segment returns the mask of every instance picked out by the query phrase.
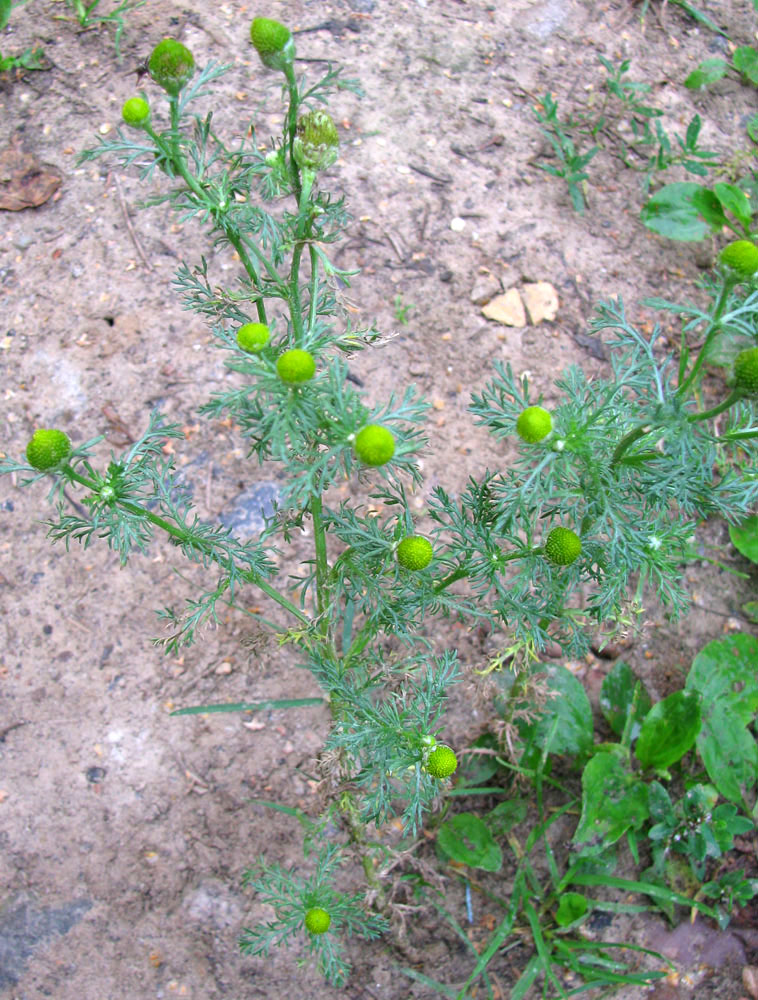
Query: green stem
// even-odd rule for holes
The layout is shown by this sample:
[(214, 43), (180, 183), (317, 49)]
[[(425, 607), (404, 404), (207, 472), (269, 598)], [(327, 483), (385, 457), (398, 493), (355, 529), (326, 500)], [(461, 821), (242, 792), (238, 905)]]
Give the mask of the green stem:
[(676, 398), (681, 398), (689, 389), (697, 377), (704, 363), (711, 343), (721, 327), (720, 320), (726, 306), (729, 292), (733, 284), (724, 279), (712, 313), (702, 346), (690, 373), (680, 385), (676, 393)]
[(633, 443), (646, 435), (653, 429), (653, 425), (649, 424), (645, 424), (626, 434), (621, 440), (614, 451), (610, 464), (611, 470), (617, 465), (624, 454)]
[[(258, 269), (255, 262), (248, 253), (249, 248), (259, 262), (263, 264), (270, 277), (276, 284), (281, 285), (281, 278), (270, 262), (254, 244), (247, 246), (238, 232), (227, 220), (224, 212), (209, 194), (207, 190), (189, 169), (181, 149), (179, 138), (179, 120), (178, 99), (170, 96), (171, 130), (170, 144), (166, 143), (152, 128), (149, 124), (145, 126), (145, 130), (161, 152), (171, 161), (177, 172), (197, 198), (212, 211), (217, 224), (238, 254), (243, 265), (254, 286), (259, 287), (260, 281)], [(259, 321), (267, 325), (265, 305), (262, 298), (258, 298), (256, 305)]]
[(743, 394), (739, 390), (735, 389), (719, 404), (707, 411), (692, 413), (688, 415), (687, 419), (689, 423), (709, 419), (721, 413), (743, 398)]
[[(469, 572), (468, 567), (462, 566), (434, 585), (434, 593), (440, 593), (453, 583), (468, 576)], [(502, 562), (508, 562), (527, 557), (531, 555), (540, 555), (544, 549), (540, 546), (524, 551), (518, 551), (502, 557)]]
[(315, 177), (314, 171), (307, 169), (303, 169), (301, 175), (302, 183), (299, 189), (298, 198), (298, 211), (299, 215), (297, 229), (296, 240), (293, 250), (290, 272), (288, 299), (293, 330), (296, 344), (302, 346), (304, 339), (304, 334), (299, 281), (300, 267), (303, 250), (311, 235), (312, 225), (312, 220), (310, 212), (310, 198)]
[[(281, 607), (286, 610), (302, 623), (308, 626), (312, 624), (311, 619), (295, 605), (264, 580), (260, 575), (251, 570), (240, 572), (240, 577), (255, 585)], [(116, 502), (120, 508), (148, 521), (182, 543), (187, 542), (187, 532), (160, 516), (133, 502), (117, 498)], [(62, 470), (67, 479), (77, 482), (97, 494), (103, 485), (81, 475), (69, 466), (64, 466)], [(193, 544), (198, 548), (202, 548), (212, 554), (212, 547), (204, 538), (193, 538)]]
[(309, 245), (309, 251), (311, 270), (309, 293), (309, 302), (308, 325), (309, 330), (312, 330), (316, 322), (319, 281), (318, 275), (319, 263), (319, 257), (313, 245)]
[(316, 604), (318, 615), (322, 618), (321, 625), (322, 635), (325, 635), (328, 624), (323, 616), (325, 611), (329, 604), (328, 593), (328, 583), (329, 571), (325, 530), (322, 515), (323, 508), (321, 496), (313, 496), (310, 501), (310, 509), (313, 522), (316, 563)]
[(289, 99), (285, 129), (287, 135), (288, 149), (288, 162), (294, 191), (299, 204), (301, 193), (301, 185), (299, 173), (293, 155), (293, 147), (297, 125), (297, 115), (299, 107), (299, 95), (293, 65), (287, 65), (284, 70), (287, 83)]

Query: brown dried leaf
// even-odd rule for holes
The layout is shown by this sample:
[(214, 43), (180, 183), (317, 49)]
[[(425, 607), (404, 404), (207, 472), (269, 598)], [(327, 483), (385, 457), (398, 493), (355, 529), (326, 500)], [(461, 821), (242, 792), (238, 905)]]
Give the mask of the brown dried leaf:
[(26, 153), (14, 146), (8, 146), (0, 152), (0, 210), (18, 211), (31, 207), (36, 207), (46, 202), (60, 187), (62, 180), (60, 172), (53, 166), (39, 163), (33, 155)]

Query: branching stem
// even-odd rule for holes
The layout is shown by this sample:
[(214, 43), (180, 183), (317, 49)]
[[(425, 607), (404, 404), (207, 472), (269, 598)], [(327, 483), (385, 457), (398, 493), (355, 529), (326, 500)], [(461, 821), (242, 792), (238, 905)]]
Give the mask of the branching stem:
[[(173, 524), (164, 518), (133, 502), (117, 498), (116, 502), (120, 508), (148, 521), (184, 545), (189, 540), (187, 531)], [(276, 603), (295, 617), (304, 625), (310, 626), (312, 622), (308, 616), (258, 574), (251, 570), (243, 570), (238, 575), (256, 586)], [(69, 466), (64, 466), (63, 473), (67, 479), (74, 481), (97, 494), (102, 485), (78, 473)], [(213, 553), (211, 544), (201, 537), (192, 538), (193, 545), (206, 550), (220, 566), (219, 560)]]

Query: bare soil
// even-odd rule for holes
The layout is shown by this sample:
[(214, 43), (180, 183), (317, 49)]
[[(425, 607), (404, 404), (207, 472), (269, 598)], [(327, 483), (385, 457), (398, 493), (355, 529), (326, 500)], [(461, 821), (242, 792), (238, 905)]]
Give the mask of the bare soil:
[[(647, 296), (696, 297), (700, 269), (714, 261), (716, 243), (678, 244), (660, 239), (642, 227), (640, 177), (604, 154), (592, 162), (587, 215), (573, 213), (565, 187), (534, 166), (549, 152), (533, 117), (533, 104), (549, 89), (567, 110), (602, 87), (599, 57), (631, 60), (631, 77), (651, 84), (650, 102), (665, 109), (667, 130), (682, 134), (696, 110), (703, 118), (703, 141), (728, 159), (747, 142), (743, 122), (755, 107), (755, 92), (729, 79), (707, 93), (690, 94), (680, 83), (699, 61), (727, 51), (727, 43), (674, 6), (652, 0), (642, 27), (637, 4), (580, 0), (396, 0), (274, 1), (263, 11), (238, 2), (152, 0), (129, 15), (120, 64), (108, 29), (79, 31), (64, 3), (39, 0), (15, 11), (1, 41), (4, 55), (39, 43), (50, 69), (0, 78), (0, 138), (58, 169), (63, 183), (46, 204), (0, 215), (0, 281), (3, 453), (19, 457), (36, 426), (61, 426), (78, 442), (103, 434), (102, 459), (139, 436), (155, 406), (185, 427), (186, 443), (175, 449), (205, 518), (228, 516), (243, 489), (266, 477), (248, 464), (234, 428), (198, 417), (197, 408), (225, 380), (222, 362), (200, 320), (183, 311), (170, 281), (178, 264), (206, 255), (217, 282), (234, 282), (238, 265), (225, 253), (211, 250), (199, 225), (178, 225), (166, 208), (134, 210), (145, 194), (136, 177), (103, 162), (77, 167), (77, 154), (118, 125), (121, 105), (136, 89), (135, 68), (166, 34), (188, 44), (200, 65), (212, 59), (232, 64), (216, 90), (214, 126), (223, 135), (240, 134), (252, 118), (263, 142), (281, 121), (278, 77), (263, 70), (247, 40), (251, 16), (263, 13), (293, 26), (303, 71), (314, 76), (331, 59), (363, 83), (365, 99), (343, 91), (333, 109), (344, 147), (329, 180), (346, 195), (354, 220), (339, 263), (363, 269), (349, 293), (355, 323), (376, 322), (388, 341), (350, 364), (375, 400), (413, 380), (435, 405), (419, 509), (437, 483), (454, 493), (473, 475), (507, 461), (508, 446), (482, 437), (467, 412), (469, 393), (483, 386), (494, 360), (510, 361), (551, 402), (555, 375), (571, 363), (602, 372), (607, 362), (585, 334), (596, 300), (621, 295), (633, 320), (650, 330), (655, 317), (640, 301)], [(171, 718), (172, 708), (211, 701), (247, 701), (318, 694), (308, 674), (272, 641), (251, 644), (247, 620), (236, 612), (178, 657), (166, 657), (149, 639), (161, 631), (153, 610), (192, 597), (202, 572), (177, 576), (176, 550), (159, 540), (125, 569), (103, 544), (67, 552), (45, 540), (45, 487), (23, 491), (7, 476), (0, 487), (0, 992), (14, 1000), (147, 998), (365, 997), (386, 1000), (436, 995), (398, 970), (409, 965), (447, 983), (463, 982), (473, 958), (431, 908), (412, 913), (400, 947), (390, 939), (351, 946), (354, 976), (343, 991), (326, 987), (297, 942), (265, 961), (238, 954), (240, 928), (270, 915), (241, 885), (241, 875), (255, 858), (303, 866), (300, 827), (288, 816), (248, 802), (256, 797), (314, 810), (314, 762), (329, 724), (324, 710)], [(658, 697), (681, 685), (695, 651), (724, 632), (752, 630), (739, 609), (757, 587), (701, 560), (684, 567), (694, 606), (685, 622), (669, 623), (654, 602), (622, 654)], [(747, 911), (734, 950), (708, 964), (696, 947), (676, 953), (681, 976), (651, 994), (657, 997), (741, 997), (741, 968), (758, 957), (749, 932), (758, 930)], [(560, 299), (555, 321), (511, 329), (482, 317), (481, 298), (540, 279), (552, 283)], [(489, 722), (472, 674), (455, 698), (448, 737), (464, 748)], [(444, 875), (448, 904), (476, 944), (485, 941), (499, 910), (485, 895), (474, 891), (472, 925), (458, 881)], [(757, 23), (748, 3), (700, 1), (698, 6), (724, 25), (735, 45), (753, 42)], [(524, 946), (492, 961), (493, 987), (506, 999), (530, 955)], [(466, 668), (482, 666), (497, 640), (458, 631), (442, 638), (457, 645)], [(699, 532), (700, 551), (750, 571), (730, 548), (726, 526), (714, 522)], [(658, 946), (666, 928), (653, 916), (613, 931)], [(595, 655), (575, 668), (594, 693), (614, 659)], [(488, 889), (507, 896), (508, 862)], [(635, 1000), (647, 991), (629, 989), (618, 994)], [(756, 867), (750, 848), (740, 863)], [(431, 844), (419, 856), (433, 862)]]

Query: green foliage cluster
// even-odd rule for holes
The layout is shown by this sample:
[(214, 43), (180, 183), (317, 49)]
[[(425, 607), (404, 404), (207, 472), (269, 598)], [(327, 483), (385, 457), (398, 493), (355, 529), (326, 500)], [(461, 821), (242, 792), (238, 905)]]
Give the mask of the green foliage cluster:
[[(506, 841), (516, 867), (513, 892), (503, 906), (507, 913), (492, 939), (501, 946), (520, 921), (529, 925), (534, 951), (510, 997), (523, 997), (539, 975), (559, 996), (566, 996), (561, 977), (567, 972), (580, 973), (586, 987), (650, 982), (666, 971), (640, 972), (635, 967), (640, 950), (627, 942), (596, 942), (578, 930), (597, 913), (633, 913), (656, 907), (673, 919), (678, 908), (690, 908), (726, 927), (735, 909), (758, 895), (758, 880), (731, 866), (723, 856), (734, 847), (734, 838), (755, 830), (758, 759), (755, 730), (758, 713), (758, 640), (741, 633), (706, 645), (693, 661), (684, 687), (655, 704), (627, 664), (618, 660), (601, 685), (600, 708), (614, 741), (595, 742), (594, 716), (582, 684), (563, 666), (534, 665), (533, 670), (547, 679), (551, 696), (537, 718), (518, 722), (522, 753), (517, 765), (497, 754), (467, 773), (455, 789), (457, 795), (503, 794), (515, 773), (533, 782), (538, 808), (537, 821), (530, 817), (534, 806), (528, 799), (513, 795), (485, 813), (460, 812), (443, 821), (437, 833), (437, 852), (454, 863), (487, 872), (499, 872), (505, 862), (500, 842)], [(563, 866), (550, 827), (570, 809), (581, 811)], [(581, 792), (578, 799), (566, 783), (556, 780), (554, 764), (570, 760), (581, 768)], [(624, 846), (633, 866), (640, 869), (643, 855), (651, 862), (636, 881), (614, 875)], [(620, 890), (649, 899), (647, 903), (620, 903), (609, 897)], [(519, 694), (511, 688), (500, 712), (507, 716)], [(543, 787), (552, 785), (551, 816), (543, 809)], [(442, 995), (464, 997), (441, 984), (436, 984)]]
[[(228, 146), (197, 109), (225, 68), (214, 64), (201, 68), (179, 42), (164, 40), (148, 63), (152, 84), (163, 90), (164, 112), (153, 88), (132, 97), (123, 110), (127, 129), (81, 156), (139, 167), (144, 180), (166, 178), (151, 201), (206, 226), (216, 248), (235, 254), (245, 274), (229, 289), (212, 280), (206, 259), (179, 267), (174, 285), (187, 308), (204, 317), (233, 377), (201, 410), (209, 417), (231, 417), (254, 461), (278, 463), (283, 473), (281, 499), (259, 537), (246, 539), (200, 518), (163, 444), (183, 433), (154, 413), (142, 438), (102, 466), (97, 439), (72, 446), (63, 430), (38, 430), (26, 461), (3, 460), (0, 470), (50, 482), (50, 538), (85, 545), (102, 537), (124, 563), (163, 533), (189, 560), (206, 566), (211, 581), (182, 608), (163, 608), (165, 650), (177, 651), (252, 586), (265, 598), (266, 609), (254, 617), (295, 652), (322, 692), (321, 698), (187, 707), (185, 713), (327, 704), (333, 720), (320, 761), (330, 800), (318, 822), (273, 803), (302, 823), (314, 873), (309, 877), (261, 860), (247, 875), (247, 884), (274, 909), (274, 920), (245, 930), (243, 948), (260, 956), (299, 933), (331, 982), (342, 983), (348, 975), (343, 936), (375, 937), (392, 914), (382, 881), (401, 856), (381, 839), (381, 825), (395, 817), (410, 838), (441, 801), (452, 802), (459, 758), (444, 739), (446, 699), (461, 676), (456, 649), (434, 646), (429, 625), (436, 617), (489, 625), (509, 640), (488, 670), (500, 687), (501, 736), (494, 739), (495, 774), (511, 737), (523, 748), (515, 770), (534, 782), (539, 818), (518, 850), (514, 889), (503, 920), (460, 993), (487, 976), (487, 966), (522, 916), (537, 949), (513, 995), (522, 997), (540, 974), (549, 988), (564, 991), (553, 966), (572, 970), (596, 986), (649, 979), (615, 956), (619, 944), (592, 945), (554, 930), (573, 930), (595, 904), (575, 888), (602, 886), (645, 892), (660, 906), (687, 902), (716, 917), (753, 890), (742, 880), (707, 882), (712, 908), (667, 885), (669, 858), (684, 852), (698, 878), (742, 830), (755, 760), (753, 694), (735, 697), (728, 669), (692, 670), (686, 688), (653, 706), (626, 668), (618, 667), (604, 687), (608, 723), (620, 742), (595, 745), (592, 715), (580, 684), (564, 668), (535, 668), (548, 642), (574, 658), (585, 653), (598, 629), (628, 628), (650, 589), (678, 616), (688, 606), (680, 569), (698, 522), (712, 514), (743, 523), (758, 499), (756, 399), (736, 382), (711, 408), (703, 408), (698, 389), (707, 362), (755, 348), (758, 295), (752, 275), (720, 267), (704, 291), (707, 307), (658, 301), (658, 307), (683, 317), (678, 358), (663, 350), (658, 326), (648, 338), (631, 323), (620, 300), (600, 304), (591, 332), (604, 337), (611, 357), (608, 376), (594, 379), (575, 366), (559, 377), (551, 410), (531, 398), (528, 381), (501, 364), (471, 402), (471, 413), (498, 440), (508, 438), (516, 455), (505, 468), (477, 469), (460, 495), (434, 489), (420, 535), (408, 496), (420, 484), (426, 403), (412, 386), (371, 405), (347, 377), (350, 357), (373, 344), (378, 331), (351, 327), (338, 294), (354, 275), (335, 263), (333, 249), (349, 220), (342, 200), (329, 193), (323, 173), (335, 163), (337, 131), (323, 106), (336, 88), (358, 89), (331, 66), (315, 84), (296, 74), (292, 33), (278, 22), (256, 17), (250, 36), (264, 66), (283, 75), (286, 110), (282, 134), (262, 150), (254, 131)], [(521, 804), (509, 800), (484, 817), (463, 812), (440, 827), (438, 845), (445, 855), (492, 872), (503, 864), (498, 836), (513, 838)], [(547, 833), (573, 802), (547, 817), (542, 798), (555, 755), (574, 756), (584, 769), (575, 863), (561, 876)], [(645, 883), (626, 882), (597, 867), (624, 835), (634, 850), (648, 835), (654, 868)], [(706, 771), (672, 802), (662, 782), (693, 748)], [(608, 92), (639, 116), (641, 137), (657, 137), (623, 69), (609, 78)], [(359, 858), (375, 908), (335, 888), (341, 863)], [(280, 572), (307, 524), (313, 551), (287, 578)], [(329, 487), (350, 481), (364, 500), (329, 503)], [(542, 885), (529, 856), (544, 846), (551, 882)], [(730, 725), (731, 743), (720, 748), (714, 734), (722, 723)], [(741, 767), (727, 775), (721, 750)], [(67, 488), (79, 493), (80, 505), (69, 507)]]
[[(625, 58), (618, 66), (601, 55), (599, 60), (606, 72), (601, 94), (583, 108), (561, 120), (558, 104), (552, 94), (546, 93), (534, 111), (537, 121), (543, 126), (541, 131), (550, 144), (558, 164), (538, 162), (537, 167), (566, 181), (574, 210), (583, 215), (586, 207), (586, 186), (590, 178), (585, 169), (601, 149), (620, 161), (623, 166), (643, 174), (642, 188), (647, 192), (654, 176), (679, 164), (689, 173), (704, 176), (717, 161), (715, 152), (700, 147), (699, 140), (702, 123), (698, 115), (693, 116), (683, 136), (676, 135), (673, 142), (661, 123), (663, 110), (645, 102), (651, 88), (649, 84), (628, 79), (630, 60)], [(591, 142), (591, 147), (580, 152), (580, 144)]]
[[(37, 70), (45, 68), (41, 50), (37, 48), (33, 49), (29, 48), (19, 55), (9, 56), (4, 56), (0, 52), (0, 72), (6, 72), (14, 69)], [(23, 5), (26, 0), (16, 3), (11, 0), (0, 0), (0, 32), (7, 26), (12, 12), (15, 8)]]
[[(627, 58), (617, 65), (600, 56), (600, 61), (607, 74), (599, 94), (593, 94), (583, 107), (561, 117), (557, 100), (547, 92), (533, 111), (557, 162), (537, 162), (537, 167), (566, 182), (574, 211), (585, 213), (590, 175), (586, 168), (602, 149), (629, 169), (643, 173), (642, 190), (647, 194), (653, 183), (659, 184), (663, 173), (674, 167), (681, 167), (686, 173), (705, 178), (710, 173), (735, 175), (728, 181), (704, 182), (681, 180), (664, 184), (644, 202), (640, 218), (647, 228), (667, 238), (682, 241), (698, 241), (729, 228), (738, 238), (753, 239), (758, 233), (757, 222), (758, 176), (753, 168), (754, 148), (724, 164), (716, 153), (700, 146), (701, 116), (694, 113), (683, 135), (670, 136), (662, 125), (663, 111), (646, 101), (651, 85), (628, 79), (630, 62)], [(722, 58), (705, 59), (684, 81), (685, 87), (698, 92), (715, 83), (733, 70), (744, 83), (758, 86), (758, 51), (748, 45), (735, 48), (731, 63)], [(758, 115), (753, 115), (745, 128), (753, 146), (758, 142)], [(720, 30), (694, 9), (684, 4), (691, 14), (714, 30)]]

